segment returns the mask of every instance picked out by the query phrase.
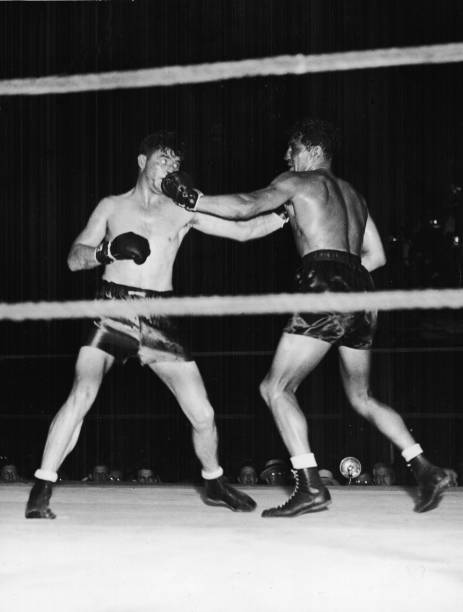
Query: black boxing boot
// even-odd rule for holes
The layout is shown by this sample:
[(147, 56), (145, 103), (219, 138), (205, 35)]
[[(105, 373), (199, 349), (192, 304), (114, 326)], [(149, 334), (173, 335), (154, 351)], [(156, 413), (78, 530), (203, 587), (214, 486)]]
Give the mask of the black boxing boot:
[(450, 479), (444, 470), (432, 464), (421, 454), (410, 461), (410, 466), (418, 485), (418, 498), (414, 510), (420, 513), (428, 511), (437, 507), (441, 500), (445, 490), (449, 485)]
[(331, 502), (331, 497), (328, 489), (324, 486), (319, 477), (317, 468), (304, 468), (300, 469), (292, 470), (295, 478), (295, 487), (291, 496), (283, 505), (262, 511), (262, 517), (292, 517), (307, 513), (318, 512), (326, 509)]
[(55, 519), (56, 516), (49, 507), (49, 502), (52, 492), (53, 482), (36, 478), (33, 480), (35, 481), (30, 493), (28, 502), (26, 507), (25, 516), (27, 518), (36, 518)]
[(219, 505), (227, 507), (234, 511), (249, 512), (255, 509), (257, 504), (252, 498), (236, 489), (225, 481), (223, 476), (212, 479), (205, 479), (205, 492), (203, 498), (206, 504), (213, 505)]

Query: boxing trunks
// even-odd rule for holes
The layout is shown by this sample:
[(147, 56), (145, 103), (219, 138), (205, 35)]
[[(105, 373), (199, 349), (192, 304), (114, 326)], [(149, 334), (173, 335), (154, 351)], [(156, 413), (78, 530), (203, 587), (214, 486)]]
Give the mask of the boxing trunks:
[[(178, 335), (178, 331), (172, 319), (164, 315), (160, 316), (143, 317), (135, 315), (121, 318), (104, 317), (95, 321), (93, 329), (84, 345), (100, 349), (113, 356), (119, 361), (124, 362), (131, 357), (137, 357), (143, 365), (157, 362), (176, 361), (192, 361), (189, 353), (180, 341)], [(103, 281), (97, 293), (97, 299), (134, 299), (171, 297), (172, 291), (160, 292), (148, 290)]]
[[(334, 250), (318, 250), (305, 255), (302, 259), (302, 264), (296, 274), (296, 291), (305, 293), (332, 292), (352, 292), (373, 291), (374, 285), (370, 274), (362, 265), (359, 257), (346, 252)], [(377, 317), (376, 311), (362, 311), (343, 313), (330, 312), (316, 313), (294, 313), (283, 330), (288, 333), (302, 335), (319, 339), (334, 345), (341, 345), (357, 349), (367, 349), (371, 347), (376, 329)]]

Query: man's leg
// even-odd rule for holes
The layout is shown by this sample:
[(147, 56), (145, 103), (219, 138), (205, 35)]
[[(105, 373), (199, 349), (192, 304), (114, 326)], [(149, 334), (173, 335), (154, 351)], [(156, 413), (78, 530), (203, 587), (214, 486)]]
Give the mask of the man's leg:
[(296, 488), (289, 500), (282, 506), (263, 511), (262, 517), (293, 516), (325, 509), (330, 502), (329, 493), (320, 481), (316, 461), (309, 444), (307, 420), (297, 401), (296, 392), (300, 384), (318, 364), (331, 348), (329, 343), (311, 337), (294, 334), (283, 333), (269, 372), (260, 386), (261, 395), (271, 411), (283, 440), (290, 454), (296, 480)]
[(56, 518), (48, 506), (52, 490), (52, 485), (57, 479), (57, 472), (66, 457), (75, 447), (82, 425), (85, 416), (95, 399), (101, 384), (104, 375), (112, 365), (114, 358), (108, 354), (96, 348), (84, 346), (80, 350), (76, 363), (73, 387), (67, 399), (54, 418), (50, 426), (40, 469), (35, 472), (35, 483), (31, 491), (26, 510), (26, 518)]
[(205, 481), (206, 493), (206, 501), (215, 504), (223, 504), (236, 511), (252, 511), (257, 504), (248, 496), (235, 489), (224, 480), (223, 471), (218, 461), (218, 438), (213, 409), (209, 401), (201, 375), (195, 362), (172, 361), (149, 364), (150, 367), (170, 389), (175, 396), (182, 410), (189, 420), (192, 426), (193, 445), (197, 456), (202, 466), (202, 475)]
[(419, 499), (415, 509), (418, 512), (430, 510), (437, 506), (448, 483), (445, 472), (427, 461), (420, 446), (410, 434), (401, 416), (390, 407), (378, 401), (371, 395), (369, 382), (370, 374), (371, 352), (367, 350), (362, 350), (345, 347), (339, 347), (341, 376), (348, 399), (353, 408), (362, 416), (375, 425), (377, 429), (399, 448), (405, 460), (409, 463), (418, 482), (419, 492)]

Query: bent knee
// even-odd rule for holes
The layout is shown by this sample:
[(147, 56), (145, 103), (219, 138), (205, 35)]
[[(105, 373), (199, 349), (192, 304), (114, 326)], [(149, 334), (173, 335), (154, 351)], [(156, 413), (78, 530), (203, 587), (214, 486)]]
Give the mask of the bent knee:
[(369, 394), (365, 393), (363, 394), (355, 394), (349, 396), (349, 401), (353, 409), (360, 415), (366, 418), (370, 416), (372, 408), (371, 401)]
[(193, 428), (197, 431), (207, 431), (215, 427), (215, 416), (212, 407), (210, 409), (206, 409), (197, 414), (195, 414), (190, 417), (190, 421)]
[(288, 382), (276, 379), (273, 379), (268, 375), (261, 383), (259, 387), (260, 394), (267, 405), (272, 406), (279, 397), (286, 394), (292, 394), (295, 392), (291, 387)]

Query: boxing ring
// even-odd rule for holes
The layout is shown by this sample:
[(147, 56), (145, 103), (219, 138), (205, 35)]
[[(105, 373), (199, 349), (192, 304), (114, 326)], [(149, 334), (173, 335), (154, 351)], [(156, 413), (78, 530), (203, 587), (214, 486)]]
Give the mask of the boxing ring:
[[(426, 610), (453, 611), (463, 604), (463, 488), (449, 490), (437, 511), (420, 515), (413, 512), (412, 491), (398, 487), (331, 487), (333, 504), (329, 511), (292, 519), (261, 519), (260, 510), (281, 503), (287, 493), (278, 487), (243, 487), (258, 503), (257, 511), (247, 514), (204, 505), (195, 486), (58, 485), (52, 497), (58, 521), (23, 519), (29, 484), (0, 484), (0, 611), (127, 612), (177, 611), (198, 612), (313, 610), (368, 610), (381, 611)], [(167, 314), (178, 316), (232, 316), (332, 310), (462, 308), (463, 290), (459, 290), (388, 291), (371, 294), (216, 296), (129, 301), (89, 301), (0, 304), (0, 320), (18, 322), (108, 316)], [(0, 95), (37, 95), (195, 83), (246, 77), (463, 61), (463, 43), (309, 56), (287, 56), (193, 66), (178, 66), (149, 70), (0, 81)]]
[(211, 612), (239, 610), (246, 612), (297, 609), (356, 610), (424, 610), (455, 611), (463, 604), (463, 488), (450, 489), (437, 511), (420, 515), (412, 512), (411, 491), (397, 487), (330, 487), (334, 502), (329, 511), (292, 519), (261, 519), (259, 509), (280, 503), (286, 493), (281, 487), (241, 487), (257, 500), (258, 510), (252, 513), (234, 513), (226, 509), (204, 505), (193, 486), (152, 486), (63, 484), (56, 487), (52, 502), (59, 518), (54, 521), (25, 521), (23, 515), (29, 484), (0, 484), (0, 529), (2, 581), (0, 611), (24, 612), (28, 610), (114, 612), (186, 611)]

